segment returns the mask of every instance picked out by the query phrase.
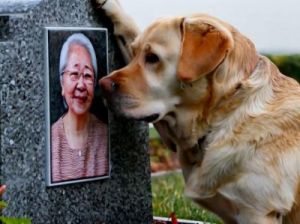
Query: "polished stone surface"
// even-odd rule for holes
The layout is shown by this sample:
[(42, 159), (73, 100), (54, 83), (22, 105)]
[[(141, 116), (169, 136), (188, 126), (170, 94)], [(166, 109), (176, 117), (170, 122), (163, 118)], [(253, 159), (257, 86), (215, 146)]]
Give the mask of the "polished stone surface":
[(8, 188), (4, 197), (8, 202), (9, 206), (4, 211), (5, 215), (14, 216), (26, 216), (32, 218), (33, 223), (49, 224), (104, 223), (131, 223), (151, 223), (151, 196), (149, 159), (147, 149), (147, 141), (148, 131), (147, 126), (148, 125), (111, 116), (110, 138), (111, 142), (111, 178), (93, 182), (47, 188), (45, 180), (46, 124), (45, 108), (44, 27), (49, 26), (64, 26), (109, 27), (109, 67), (110, 71), (122, 66), (122, 60), (111, 32), (111, 25), (107, 18), (94, 11), (90, 1), (75, 0), (71, 1), (59, 0), (44, 0), (26, 9), (24, 13), (18, 13), (0, 17), (0, 36), (0, 125), (1, 136), (0, 165), (1, 182), (7, 184)]
[(20, 13), (24, 13), (35, 7), (35, 6), (41, 2), (41, 0), (0, 0), (0, 15), (7, 14), (7, 15), (12, 14)]

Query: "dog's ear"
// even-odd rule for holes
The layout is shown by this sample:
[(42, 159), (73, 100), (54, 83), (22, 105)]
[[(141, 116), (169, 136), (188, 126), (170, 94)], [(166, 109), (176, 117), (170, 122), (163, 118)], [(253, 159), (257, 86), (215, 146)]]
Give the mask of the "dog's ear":
[(227, 54), (233, 47), (233, 39), (231, 33), (224, 27), (216, 22), (205, 20), (202, 18), (198, 18), (187, 18), (183, 19), (181, 26), (182, 37), (181, 46), (181, 51), (177, 70), (178, 72), (177, 74), (180, 81), (185, 82), (192, 82), (198, 79), (202, 76), (207, 74), (213, 71), (217, 68), (219, 64), (223, 62)]

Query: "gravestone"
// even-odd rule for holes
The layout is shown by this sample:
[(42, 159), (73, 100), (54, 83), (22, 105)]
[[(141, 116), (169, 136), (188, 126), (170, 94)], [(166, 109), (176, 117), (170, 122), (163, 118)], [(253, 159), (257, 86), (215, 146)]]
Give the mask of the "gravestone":
[(109, 31), (108, 44), (109, 70), (111, 71), (124, 65), (123, 61), (112, 35), (112, 24), (103, 16), (94, 10), (91, 1), (74, 0), (70, 1), (62, 0), (29, 0), (1, 1), (0, 3), (0, 91), (1, 108), (0, 121), (1, 146), (0, 153), (0, 168), (1, 182), (8, 185), (4, 198), (8, 203), (8, 207), (4, 211), (5, 216), (30, 217), (33, 223), (45, 224), (50, 223), (61, 224), (70, 223), (114, 223), (128, 223), (132, 224), (151, 223), (152, 218), (151, 199), (151, 184), (149, 162), (147, 147), (148, 129), (146, 124), (128, 120), (110, 115), (110, 145), (111, 169), (110, 178), (97, 181), (50, 187), (46, 187), (46, 124), (45, 101), (45, 51), (44, 30), (45, 26), (90, 27), (107, 27)]

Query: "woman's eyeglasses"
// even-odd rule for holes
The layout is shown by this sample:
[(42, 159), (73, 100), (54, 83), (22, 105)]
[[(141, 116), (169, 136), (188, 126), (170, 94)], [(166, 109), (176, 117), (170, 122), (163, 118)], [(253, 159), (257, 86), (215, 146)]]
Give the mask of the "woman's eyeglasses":
[(94, 74), (92, 73), (80, 73), (76, 71), (65, 71), (61, 74), (67, 74), (71, 80), (71, 81), (76, 82), (78, 82), (80, 78), (81, 77), (82, 77), (85, 83), (90, 85), (93, 84), (94, 84)]

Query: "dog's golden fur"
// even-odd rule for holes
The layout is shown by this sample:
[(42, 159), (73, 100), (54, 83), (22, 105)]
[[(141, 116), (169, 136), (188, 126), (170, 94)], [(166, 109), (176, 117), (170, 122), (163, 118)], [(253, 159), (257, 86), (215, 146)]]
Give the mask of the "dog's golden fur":
[(112, 18), (124, 53), (129, 60), (129, 64), (99, 81), (109, 106), (116, 112), (132, 118), (152, 121), (165, 142), (172, 149), (177, 150), (186, 184), (185, 194), (197, 203), (215, 213), (223, 219), (225, 223), (258, 224), (289, 223), (300, 224), (300, 213), (299, 209), (300, 197), (299, 179), (300, 169), (300, 86), (296, 81), (282, 74), (272, 62), (257, 53), (252, 42), (227, 23), (208, 15), (201, 14), (188, 17), (178, 17), (157, 20), (141, 34), (131, 20), (123, 19), (127, 17), (116, 0), (108, 0), (103, 6), (104, 11)]

